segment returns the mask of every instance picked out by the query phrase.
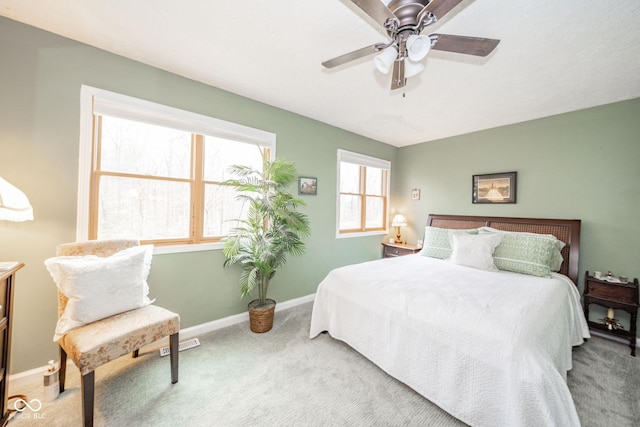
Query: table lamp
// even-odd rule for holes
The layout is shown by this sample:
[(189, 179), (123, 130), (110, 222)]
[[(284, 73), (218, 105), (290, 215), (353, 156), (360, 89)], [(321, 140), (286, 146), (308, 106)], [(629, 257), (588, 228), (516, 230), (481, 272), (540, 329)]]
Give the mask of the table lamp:
[[(20, 190), (2, 178), (0, 176), (0, 220), (5, 220), (17, 222), (33, 220), (33, 211), (27, 196)], [(6, 262), (0, 261), (0, 272), (11, 269), (19, 264), (18, 262)]]
[(402, 215), (400, 214), (396, 214), (393, 219), (391, 224), (393, 227), (397, 227), (397, 234), (394, 243), (402, 243), (401, 238), (400, 227), (402, 227), (407, 226), (407, 222), (406, 218)]
[(26, 195), (19, 189), (0, 177), (0, 220), (5, 220), (18, 222), (30, 220), (34, 220), (32, 207)]

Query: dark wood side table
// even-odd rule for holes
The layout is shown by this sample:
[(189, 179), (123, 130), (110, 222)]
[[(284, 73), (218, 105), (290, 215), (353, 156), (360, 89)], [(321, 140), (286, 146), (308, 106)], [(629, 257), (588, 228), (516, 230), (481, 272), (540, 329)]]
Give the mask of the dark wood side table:
[[(639, 304), (639, 288), (638, 279), (636, 278), (630, 283), (618, 283), (601, 280), (589, 275), (588, 270), (585, 274), (585, 282), (583, 299), (584, 301), (584, 313), (589, 327), (613, 335), (628, 339), (630, 343), (631, 355), (635, 357), (637, 327), (637, 319)], [(623, 329), (609, 329), (605, 324), (589, 320), (589, 305), (593, 303), (616, 310), (624, 310), (630, 314), (630, 327), (628, 331)]]
[(384, 258), (401, 256), (405, 255), (414, 254), (420, 251), (422, 248), (414, 245), (406, 244), (386, 243), (382, 243), (382, 257)]
[(12, 321), (13, 299), (13, 295), (15, 283), (15, 272), (25, 265), (20, 263), (6, 270), (0, 270), (0, 406), (0, 425), (4, 425), (10, 414), (8, 406), (8, 383), (10, 371), (11, 341)]

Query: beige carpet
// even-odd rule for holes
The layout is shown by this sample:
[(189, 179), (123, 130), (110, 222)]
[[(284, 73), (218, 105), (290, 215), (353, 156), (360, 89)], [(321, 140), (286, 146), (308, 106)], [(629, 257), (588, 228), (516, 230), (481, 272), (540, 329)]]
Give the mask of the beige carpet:
[[(401, 383), (391, 378), (348, 346), (325, 335), (309, 341), (308, 334), (312, 304), (309, 303), (276, 313), (276, 324), (271, 332), (259, 335), (251, 333), (245, 323), (200, 336), (201, 346), (180, 353), (180, 382), (171, 386), (168, 357), (160, 358), (157, 351), (143, 352), (138, 359), (124, 357), (96, 371), (97, 382), (95, 426), (102, 426), (338, 426), (459, 426), (464, 425)], [(629, 356), (628, 347), (596, 337), (574, 351), (574, 370), (569, 373), (569, 383), (583, 426), (640, 426), (640, 359)], [(81, 426), (81, 401), (77, 369), (71, 368), (69, 373), (68, 388), (57, 400), (46, 404), (36, 413), (27, 409), (10, 421), (9, 426)], [(39, 381), (17, 390), (10, 390), (10, 394), (25, 393), (29, 399), (42, 399), (42, 385)]]

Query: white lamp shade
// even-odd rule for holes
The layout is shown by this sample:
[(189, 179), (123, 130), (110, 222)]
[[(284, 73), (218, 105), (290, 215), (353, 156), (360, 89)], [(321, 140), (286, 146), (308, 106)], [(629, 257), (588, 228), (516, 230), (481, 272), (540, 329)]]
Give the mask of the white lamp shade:
[(410, 60), (405, 60), (405, 78), (408, 78), (418, 74), (423, 71), (425, 67), (422, 63), (418, 62), (414, 62)]
[(390, 46), (384, 50), (378, 55), (374, 57), (374, 64), (378, 70), (384, 74), (388, 74), (389, 73), (398, 54), (397, 50), (394, 46)]
[(413, 61), (419, 61), (423, 59), (428, 53), (431, 47), (431, 40), (428, 36), (424, 35), (410, 35), (407, 39), (406, 45), (408, 57)]
[(30, 220), (33, 220), (33, 211), (27, 196), (19, 189), (0, 177), (0, 220), (6, 220), (18, 222)]
[(397, 227), (403, 227), (407, 226), (407, 221), (405, 217), (401, 214), (396, 214), (398, 215), (395, 215), (392, 221), (392, 226)]

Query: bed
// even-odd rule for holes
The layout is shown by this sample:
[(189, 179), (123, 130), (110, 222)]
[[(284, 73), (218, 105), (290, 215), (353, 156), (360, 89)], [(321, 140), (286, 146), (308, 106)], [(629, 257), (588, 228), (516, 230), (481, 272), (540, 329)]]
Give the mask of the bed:
[[(579, 426), (580, 422), (565, 379), (572, 366), (572, 347), (583, 343), (589, 335), (577, 288), (580, 227), (580, 220), (563, 220), (438, 215), (428, 216), (422, 253), (346, 266), (332, 270), (318, 286), (315, 298), (310, 329), (310, 338), (327, 331), (332, 338), (345, 342), (393, 377), (404, 383), (455, 417), (472, 426)], [(549, 240), (554, 243), (544, 243), (552, 253), (541, 263), (536, 240)], [(524, 255), (514, 255), (507, 246), (525, 241)], [(484, 269), (487, 249), (495, 267)], [(549, 270), (536, 271), (528, 269), (549, 263)], [(482, 253), (482, 263), (476, 266), (474, 258)]]

